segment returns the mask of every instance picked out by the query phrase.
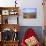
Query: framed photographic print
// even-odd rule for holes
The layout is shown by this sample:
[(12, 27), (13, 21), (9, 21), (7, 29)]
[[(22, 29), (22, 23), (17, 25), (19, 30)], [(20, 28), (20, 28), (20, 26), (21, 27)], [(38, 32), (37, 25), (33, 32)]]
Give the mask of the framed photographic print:
[(14, 10), (10, 10), (9, 13), (11, 15), (16, 15), (18, 13)]
[(14, 15), (15, 10), (14, 12), (14, 10), (10, 10), (9, 13), (10, 15)]
[(23, 18), (25, 19), (36, 18), (37, 14), (37, 9), (35, 8), (24, 8), (23, 11)]
[(2, 15), (9, 15), (9, 10), (2, 10)]

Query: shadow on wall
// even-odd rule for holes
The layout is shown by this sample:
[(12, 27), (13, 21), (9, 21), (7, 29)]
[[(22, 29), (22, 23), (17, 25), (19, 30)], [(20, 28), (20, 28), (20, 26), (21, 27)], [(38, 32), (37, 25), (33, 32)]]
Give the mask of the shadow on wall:
[(31, 26), (33, 27), (29, 26), (21, 26), (20, 28), (19, 37), (20, 43), (22, 39), (25, 32), (28, 28), (32, 28), (36, 33), (40, 42), (43, 43), (43, 31), (41, 26)]

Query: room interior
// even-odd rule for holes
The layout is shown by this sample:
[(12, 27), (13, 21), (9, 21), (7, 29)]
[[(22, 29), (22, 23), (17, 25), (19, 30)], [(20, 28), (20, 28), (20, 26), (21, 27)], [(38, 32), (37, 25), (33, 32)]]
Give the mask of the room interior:
[[(21, 1), (20, 0), (9, 0), (9, 1), (8, 0), (0, 0), (0, 46), (21, 46), (22, 39), (26, 31), (28, 28), (32, 28), (37, 35), (38, 38), (40, 42), (42, 44), (42, 46), (46, 46), (46, 33), (45, 32), (46, 32), (46, 0), (43, 1), (43, 0), (35, 0), (35, 1), (34, 0), (21, 0)], [(45, 9), (43, 10), (43, 9)], [(43, 11), (44, 11), (44, 12)], [(44, 44), (44, 45), (43, 45)]]

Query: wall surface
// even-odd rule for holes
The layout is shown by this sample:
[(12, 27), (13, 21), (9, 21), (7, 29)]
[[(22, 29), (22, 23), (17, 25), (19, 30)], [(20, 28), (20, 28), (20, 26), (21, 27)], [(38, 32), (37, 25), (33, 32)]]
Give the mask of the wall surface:
[[(43, 9), (42, 2), (44, 1), (40, 0), (17, 0), (17, 2), (18, 4), (16, 5), (20, 7), (19, 15), (20, 13), (19, 22), (20, 26), (43, 26)], [(27, 20), (23, 19), (23, 14), (22, 9), (24, 8), (37, 8), (37, 18), (35, 19), (25, 19)], [(6, 6), (4, 7), (12, 7), (13, 6), (14, 7), (15, 6), (15, 2), (14, 1), (16, 0), (8, 0), (10, 1), (6, 0), (0, 0), (0, 6), (2, 7)]]
[(22, 2), (22, 1), (20, 2), (22, 3), (21, 6), (22, 6), (21, 9), (22, 9), (25, 8), (37, 8), (37, 18), (35, 19), (23, 19), (23, 14), (22, 10), (21, 10), (20, 17), (20, 25), (23, 26), (43, 26), (44, 22), (43, 24), (43, 19), (44, 15), (43, 17), (43, 11), (42, 0), (27, 0), (29, 1), (26, 0)]
[(14, 1), (16, 0), (0, 0), (0, 6), (3, 7), (11, 7), (15, 5)]

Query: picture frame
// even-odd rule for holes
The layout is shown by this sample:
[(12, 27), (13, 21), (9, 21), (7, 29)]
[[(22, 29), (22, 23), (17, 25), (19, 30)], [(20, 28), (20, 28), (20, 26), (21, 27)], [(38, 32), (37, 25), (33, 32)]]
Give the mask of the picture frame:
[(9, 13), (11, 15), (16, 15), (17, 13), (14, 9), (12, 10), (10, 10)]
[(2, 15), (9, 15), (9, 10), (2, 10)]
[(32, 19), (37, 17), (37, 9), (35, 8), (24, 8), (23, 11), (23, 18), (26, 19), (31, 19), (32, 17)]

